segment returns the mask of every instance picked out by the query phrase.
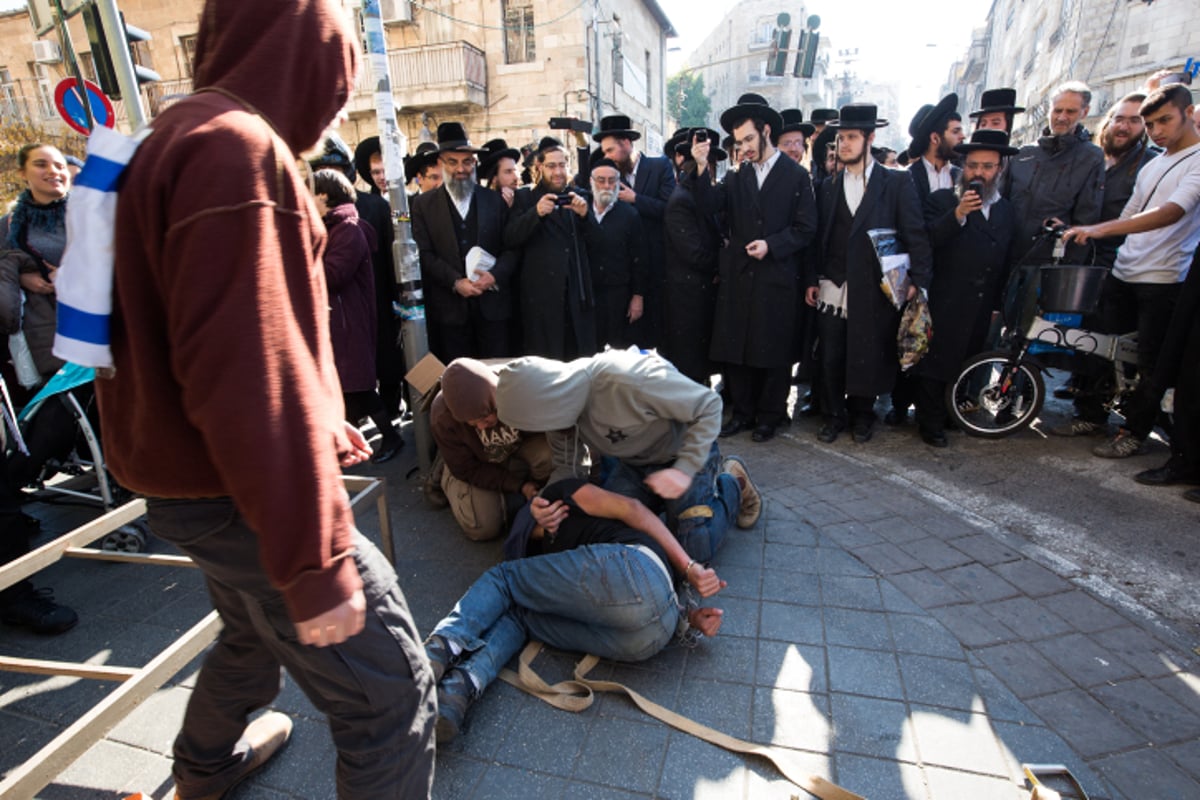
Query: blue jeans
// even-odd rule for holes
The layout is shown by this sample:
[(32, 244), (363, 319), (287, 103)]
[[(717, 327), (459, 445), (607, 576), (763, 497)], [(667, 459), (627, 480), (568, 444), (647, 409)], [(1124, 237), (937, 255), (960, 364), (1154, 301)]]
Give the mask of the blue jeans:
[(644, 482), (646, 475), (671, 466), (667, 464), (635, 466), (611, 457), (603, 458), (602, 469), (604, 474), (603, 487), (609, 491), (637, 499), (657, 513), (665, 512), (667, 525), (691, 558), (701, 562), (708, 562), (715, 556), (730, 525), (734, 523), (740, 505), (741, 489), (735, 477), (720, 471), (722, 458), (715, 441), (703, 468), (695, 475), (689, 488), (679, 499), (665, 500), (652, 492)]
[(486, 571), (432, 632), (456, 643), (466, 651), (461, 666), (481, 689), (490, 684), (509, 660), (519, 652), (529, 637), (560, 649), (590, 653), (605, 658), (622, 661), (641, 661), (658, 653), (674, 636), (680, 615), (672, 584), (652, 554), (622, 544), (597, 544), (556, 553), (504, 562)]

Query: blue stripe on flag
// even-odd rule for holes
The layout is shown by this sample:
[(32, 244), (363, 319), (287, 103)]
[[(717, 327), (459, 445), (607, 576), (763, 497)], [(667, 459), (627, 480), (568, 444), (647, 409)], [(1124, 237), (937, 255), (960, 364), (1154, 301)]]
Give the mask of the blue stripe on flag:
[(60, 301), (57, 307), (57, 331), (59, 335), (75, 340), (94, 344), (107, 345), (110, 341), (109, 329), (110, 315), (89, 313), (65, 304)]
[(117, 182), (126, 164), (109, 160), (91, 153), (88, 157), (82, 170), (73, 182), (75, 186), (91, 188), (103, 192), (115, 191)]

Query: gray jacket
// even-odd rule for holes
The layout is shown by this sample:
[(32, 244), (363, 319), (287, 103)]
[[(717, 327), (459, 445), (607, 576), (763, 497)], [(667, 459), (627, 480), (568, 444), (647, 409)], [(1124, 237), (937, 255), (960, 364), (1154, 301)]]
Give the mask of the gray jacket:
[[(0, 326), (6, 336), (23, 329), (35, 364), (43, 379), (47, 379), (60, 369), (64, 362), (52, 354), (56, 323), (56, 296), (22, 292), (19, 280), (22, 273), (39, 271), (38, 264), (30, 255), (21, 250), (0, 250)], [(6, 239), (8, 231), (8, 216), (0, 220), (0, 243)], [(22, 314), (22, 300), (24, 296), (24, 308)]]
[(551, 482), (574, 475), (584, 478), (582, 444), (586, 445), (595, 461), (598, 456), (612, 456), (637, 466), (671, 465), (692, 477), (702, 469), (721, 427), (722, 404), (718, 394), (679, 373), (670, 363), (655, 354), (644, 354), (631, 350), (613, 350), (566, 363), (532, 356), (516, 360), (501, 369), (496, 394), (497, 415), (502, 422), (521, 431), (546, 431), (555, 462)]
[(1017, 233), (1014, 242), (1014, 254), (1019, 258), (1025, 254), (1041, 231), (1043, 220), (1056, 218), (1069, 225), (1093, 224), (1100, 220), (1104, 192), (1105, 170), (1104, 157), (1101, 148), (1090, 142), (1090, 136), (1081, 125), (1072, 132), (1062, 136), (1051, 136), (1047, 130), (1037, 143), (1023, 146), (1017, 154), (1009, 159), (1002, 178), (1001, 193), (1012, 202), (1016, 216)]

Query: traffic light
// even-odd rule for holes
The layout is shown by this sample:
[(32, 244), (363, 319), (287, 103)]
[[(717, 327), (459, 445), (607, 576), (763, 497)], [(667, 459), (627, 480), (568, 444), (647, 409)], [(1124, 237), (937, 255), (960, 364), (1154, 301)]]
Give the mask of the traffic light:
[(771, 47), (767, 62), (766, 72), (767, 76), (782, 76), (785, 71), (791, 35), (790, 20), (790, 15), (781, 12), (777, 20), (778, 26), (773, 30)]
[[(121, 92), (107, 34), (96, 6), (90, 3), (82, 11), (90, 45), (98, 83), (106, 95), (116, 100), (121, 99)], [(133, 46), (134, 42), (145, 42), (151, 39), (149, 32), (125, 22), (124, 14), (120, 13), (121, 30), (116, 33), (112, 45), (122, 47), (129, 51), (137, 86), (161, 80), (161, 76), (154, 71), (136, 63)]]
[(803, 78), (807, 79), (813, 76), (818, 49), (820, 34), (815, 31), (808, 30), (801, 33), (793, 76), (797, 78)]

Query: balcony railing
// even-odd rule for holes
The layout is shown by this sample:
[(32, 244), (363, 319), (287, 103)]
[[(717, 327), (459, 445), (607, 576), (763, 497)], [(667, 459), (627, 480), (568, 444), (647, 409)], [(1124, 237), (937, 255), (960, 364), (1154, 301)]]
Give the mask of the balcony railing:
[[(399, 108), (429, 109), (443, 107), (487, 106), (487, 67), (484, 52), (464, 41), (455, 41), (391, 50), (388, 54), (393, 94)], [(350, 111), (366, 111), (373, 108), (374, 85), (367, 69), (361, 72), (351, 106)]]

